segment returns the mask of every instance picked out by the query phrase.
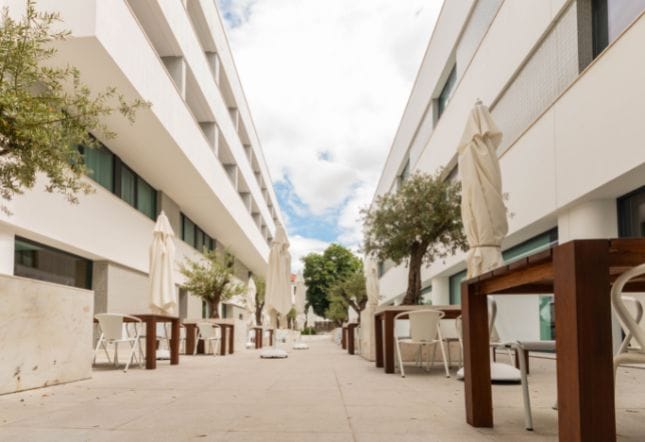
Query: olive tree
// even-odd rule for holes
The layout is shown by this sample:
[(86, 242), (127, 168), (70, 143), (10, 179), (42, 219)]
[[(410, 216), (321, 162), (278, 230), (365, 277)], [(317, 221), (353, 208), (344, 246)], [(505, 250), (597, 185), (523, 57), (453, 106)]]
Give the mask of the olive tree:
[[(81, 177), (88, 172), (78, 146), (96, 147), (99, 143), (94, 136), (109, 139), (115, 136), (104, 123), (105, 118), (117, 111), (133, 123), (136, 109), (149, 105), (141, 100), (127, 101), (113, 86), (94, 94), (81, 79), (81, 73), (74, 66), (62, 65), (56, 61), (56, 45), (70, 36), (68, 31), (53, 31), (52, 26), (61, 20), (57, 13), (37, 12), (34, 0), (28, 0), (22, 19), (12, 19), (6, 6), (0, 14), (0, 197), (7, 201), (34, 187), (38, 175), (46, 179), (45, 190), (64, 194), (70, 202), (78, 202), (77, 193), (90, 193), (93, 187)], [(4, 204), (1, 209), (8, 211)]]
[(182, 287), (193, 294), (201, 297), (210, 305), (210, 318), (218, 318), (219, 314), (218, 309), (220, 302), (230, 299), (232, 297), (242, 293), (246, 290), (246, 286), (238, 281), (234, 277), (234, 257), (228, 253), (219, 253), (215, 251), (209, 251), (205, 249), (203, 258), (195, 259), (186, 258), (185, 262), (180, 265), (180, 272), (187, 278)]
[(364, 252), (382, 261), (391, 260), (397, 265), (405, 262), (408, 266), (408, 284), (403, 304), (419, 304), (421, 296), (421, 266), (455, 253), (459, 249), (466, 249), (466, 240), (460, 215), (460, 183), (444, 180), (439, 171), (435, 174), (416, 173), (403, 182), (398, 191), (378, 196), (371, 208), (363, 209), (362, 214), (364, 225)]

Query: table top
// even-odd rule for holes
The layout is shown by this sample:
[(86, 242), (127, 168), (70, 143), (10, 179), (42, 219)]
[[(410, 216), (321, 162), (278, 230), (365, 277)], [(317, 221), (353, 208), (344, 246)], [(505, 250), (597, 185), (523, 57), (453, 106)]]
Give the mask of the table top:
[(221, 318), (217, 319), (211, 318), (204, 318), (200, 319), (199, 318), (195, 319), (182, 319), (183, 324), (194, 324), (206, 322), (226, 326), (234, 326), (235, 320), (230, 318)]
[[(478, 276), (464, 281), (473, 291), (488, 294), (546, 294), (554, 292), (554, 258), (557, 249), (564, 247), (572, 243), (595, 243), (607, 247), (608, 259), (608, 269), (611, 283), (625, 271), (634, 266), (645, 262), (645, 238), (622, 238), (620, 239), (602, 239), (576, 240), (553, 246), (548, 249), (520, 259)], [(633, 281), (625, 287), (625, 291), (640, 292), (645, 290), (645, 277)]]
[[(127, 315), (139, 318), (143, 320), (147, 319), (154, 318), (159, 322), (170, 322), (174, 320), (178, 320), (179, 318), (175, 316), (171, 316), (158, 314), (151, 314), (145, 313), (147, 314), (127, 314)], [(125, 317), (123, 322), (137, 322), (131, 318)], [(97, 323), (98, 321), (94, 316), (94, 322)]]
[(387, 311), (394, 312), (399, 312), (419, 310), (433, 309), (443, 311), (448, 311), (461, 312), (461, 305), (398, 305), (396, 306), (379, 306), (376, 308), (375, 315), (380, 315)]

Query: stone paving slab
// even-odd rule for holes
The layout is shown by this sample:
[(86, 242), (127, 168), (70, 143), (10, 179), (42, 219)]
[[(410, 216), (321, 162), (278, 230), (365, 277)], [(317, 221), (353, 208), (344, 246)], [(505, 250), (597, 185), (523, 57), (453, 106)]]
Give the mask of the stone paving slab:
[[(103, 366), (94, 370), (93, 379), (59, 386), (0, 396), (0, 440), (25, 441), (181, 441), (185, 440), (224, 441), (411, 441), (557, 441), (557, 413), (551, 408), (556, 399), (554, 360), (532, 358), (530, 382), (535, 425), (535, 432), (524, 431), (521, 391), (518, 385), (494, 385), (495, 429), (474, 429), (464, 421), (463, 383), (444, 376), (439, 365), (429, 373), (411, 366), (405, 379), (397, 375), (387, 375), (358, 356), (351, 356), (329, 341), (310, 342), (310, 350), (292, 352), (287, 360), (261, 360), (256, 350), (241, 350), (233, 356), (182, 356), (179, 367), (160, 361), (157, 370), (147, 371), (134, 366), (126, 373)], [(618, 376), (617, 417), (619, 440), (645, 440), (645, 369), (621, 369)]]

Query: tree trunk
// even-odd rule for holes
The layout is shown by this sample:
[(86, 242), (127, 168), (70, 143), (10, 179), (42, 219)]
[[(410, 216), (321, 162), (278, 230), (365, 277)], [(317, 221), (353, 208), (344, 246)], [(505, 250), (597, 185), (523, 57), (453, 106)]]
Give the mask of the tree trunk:
[(215, 319), (219, 319), (219, 313), (218, 309), (220, 301), (218, 296), (218, 298), (211, 299), (209, 302), (210, 304), (210, 318)]
[(409, 265), (408, 280), (408, 285), (406, 293), (402, 303), (404, 305), (415, 305), (419, 303), (421, 288), (421, 267), (425, 250), (421, 246), (420, 244), (415, 244), (412, 248)]

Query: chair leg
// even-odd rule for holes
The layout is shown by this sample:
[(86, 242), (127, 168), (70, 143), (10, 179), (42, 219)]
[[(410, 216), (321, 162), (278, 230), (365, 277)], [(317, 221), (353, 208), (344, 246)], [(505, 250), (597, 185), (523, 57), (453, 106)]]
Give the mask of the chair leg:
[(96, 362), (96, 356), (101, 346), (103, 339), (103, 334), (101, 334), (98, 340), (94, 351), (93, 354), (92, 364), (95, 364)]
[(516, 349), (519, 357), (519, 362), (520, 368), (522, 389), (524, 406), (525, 416), (525, 426), (528, 431), (533, 431), (533, 426), (530, 399), (529, 393), (526, 362), (525, 353), (524, 349), (518, 346)]
[(401, 373), (401, 377), (405, 377), (405, 374), (402, 360), (401, 353), (400, 344), (397, 338), (396, 340), (396, 347), (397, 357), (399, 364), (399, 368)]
[(447, 351), (448, 367), (452, 366), (450, 347), (450, 341), (446, 341), (445, 343)]
[(136, 349), (136, 345), (133, 341), (130, 345), (131, 345), (130, 352), (128, 359), (124, 368), (124, 373), (126, 373), (132, 361), (135, 356)]
[(448, 378), (450, 378), (450, 374), (447, 361), (443, 340), (439, 340), (438, 343), (440, 347), (442, 355), (445, 370), (447, 379)]
[(195, 340), (193, 352), (193, 355), (196, 355), (200, 337), (198, 335), (197, 338)]
[(431, 369), (435, 366), (434, 365), (436, 354), (436, 346), (433, 346), (432, 357), (429, 362), (430, 362), (429, 367), (429, 369)]
[(115, 349), (114, 358), (114, 364), (116, 368), (118, 365), (118, 342), (114, 342)]

